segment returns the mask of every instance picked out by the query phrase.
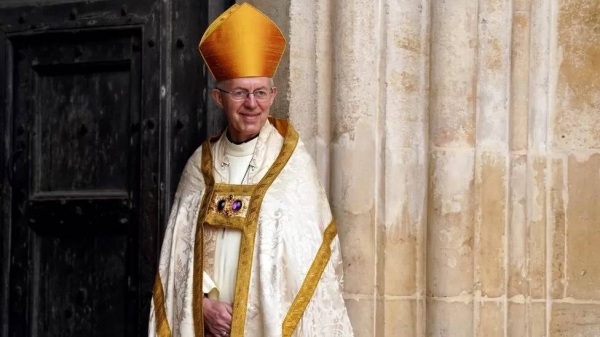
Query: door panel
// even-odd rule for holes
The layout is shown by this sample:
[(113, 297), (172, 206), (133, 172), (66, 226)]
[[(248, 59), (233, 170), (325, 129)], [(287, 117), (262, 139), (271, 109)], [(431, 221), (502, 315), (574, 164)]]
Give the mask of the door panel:
[(138, 246), (140, 198), (140, 164), (142, 160), (158, 162), (158, 158), (141, 158), (142, 148), (150, 148), (153, 136), (142, 145), (140, 132), (141, 106), (140, 46), (141, 30), (127, 29), (93, 29), (75, 32), (46, 33), (12, 39), (14, 61), (14, 96), (13, 109), (14, 144), (23, 154), (12, 177), (13, 199), (12, 243), (10, 273), (10, 335), (55, 336), (82, 336), (90, 333), (100, 336), (121, 336), (135, 334), (137, 326), (138, 278)]
[(22, 1), (0, 1), (0, 103), (0, 129), (3, 133), (3, 145), (0, 151), (0, 180), (2, 192), (0, 203), (0, 336), (146, 336), (151, 294), (164, 228), (180, 173), (189, 157), (207, 136), (222, 126), (221, 113), (207, 103), (209, 76), (197, 51), (197, 43), (208, 22), (232, 4), (233, 0), (127, 0), (123, 1), (26, 0)]
[[(62, 39), (57, 36), (39, 41), (28, 41), (30, 53), (24, 60), (31, 59), (32, 68), (23, 67), (25, 72), (29, 72), (32, 79), (32, 104), (31, 109), (34, 127), (32, 148), (33, 198), (48, 196), (62, 197), (70, 192), (78, 196), (88, 193), (97, 194), (120, 194), (127, 196), (131, 192), (128, 176), (133, 172), (139, 145), (139, 134), (133, 126), (139, 125), (140, 115), (140, 53), (131, 51), (133, 45), (139, 45), (139, 37), (134, 35), (127, 37), (124, 31), (114, 31), (115, 36), (97, 36), (95, 41), (88, 33), (84, 43)], [(120, 53), (103, 53), (107, 49), (118, 49)], [(67, 50), (73, 53), (69, 60), (61, 55), (65, 55)]]
[(128, 148), (130, 137), (130, 78), (129, 63), (109, 64), (88, 64), (60, 67), (34, 68), (34, 90), (33, 95), (36, 99), (34, 114), (36, 128), (33, 158), (33, 185), (34, 197), (53, 195), (58, 196), (69, 192), (86, 193), (99, 193), (112, 191), (128, 195), (128, 152), (120, 150)]

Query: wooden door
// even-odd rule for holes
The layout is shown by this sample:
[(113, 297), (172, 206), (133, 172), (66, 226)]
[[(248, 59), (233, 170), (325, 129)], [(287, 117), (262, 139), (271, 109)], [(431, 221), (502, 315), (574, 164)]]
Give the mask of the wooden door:
[(115, 1), (29, 1), (0, 3), (0, 107), (3, 144), (0, 155), (2, 190), (0, 246), (2, 275), (0, 284), (1, 336), (126, 336), (145, 335), (153, 280), (165, 223), (178, 177), (187, 158), (206, 136), (214, 119), (206, 110), (206, 74), (196, 50), (197, 42), (209, 19), (209, 11), (229, 5), (222, 1), (143, 0)]

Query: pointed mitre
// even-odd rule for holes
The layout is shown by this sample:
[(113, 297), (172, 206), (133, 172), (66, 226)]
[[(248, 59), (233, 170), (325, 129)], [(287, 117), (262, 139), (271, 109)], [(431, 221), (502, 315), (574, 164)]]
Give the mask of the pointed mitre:
[(276, 71), (285, 49), (286, 40), (277, 25), (264, 14), (249, 4), (245, 3), (241, 5), (235, 4), (222, 14), (208, 27), (199, 44), (199, 51), (213, 76), (218, 81), (244, 77), (273, 77)]

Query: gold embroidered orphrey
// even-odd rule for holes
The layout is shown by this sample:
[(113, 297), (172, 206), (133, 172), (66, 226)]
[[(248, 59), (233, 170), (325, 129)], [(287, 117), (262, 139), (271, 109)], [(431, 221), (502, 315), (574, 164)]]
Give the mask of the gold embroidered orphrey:
[[(203, 297), (203, 275), (205, 260), (204, 233), (207, 226), (230, 228), (240, 230), (242, 234), (235, 291), (235, 300), (233, 304), (233, 315), (230, 336), (244, 336), (251, 277), (257, 230), (259, 226), (259, 217), (263, 200), (269, 188), (280, 174), (294, 153), (299, 141), (297, 132), (285, 121), (270, 118), (268, 123), (272, 123), (279, 134), (283, 136), (283, 144), (277, 158), (259, 182), (254, 185), (236, 185), (216, 183), (213, 174), (213, 156), (211, 152), (211, 144), (217, 141), (220, 136), (215, 136), (203, 143), (200, 168), (204, 185), (204, 192), (198, 209), (193, 251), (192, 297), (191, 301), (194, 336), (204, 336), (204, 327), (202, 301)], [(281, 324), (281, 336), (292, 336), (313, 296), (332, 254), (332, 244), (338, 235), (335, 223), (331, 218), (330, 223), (322, 233), (322, 241), (285, 316)], [(164, 287), (159, 270), (157, 273), (153, 293), (153, 306), (157, 336), (172, 336), (172, 331), (168, 320)], [(340, 336), (352, 336), (345, 306), (343, 309), (341, 323), (349, 333), (340, 334)], [(234, 201), (242, 201), (242, 207), (236, 212), (224, 212), (231, 208)]]

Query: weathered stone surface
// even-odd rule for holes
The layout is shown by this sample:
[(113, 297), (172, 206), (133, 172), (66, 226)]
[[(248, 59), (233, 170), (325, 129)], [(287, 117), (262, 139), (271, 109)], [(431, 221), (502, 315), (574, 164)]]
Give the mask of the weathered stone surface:
[(546, 318), (546, 303), (532, 303), (529, 307), (529, 311), (527, 314), (529, 329), (529, 336), (534, 337), (547, 337)]
[(384, 281), (380, 288), (385, 290), (385, 294), (394, 295), (410, 296), (417, 294), (417, 272), (418, 264), (423, 263), (423, 254), (420, 254), (417, 237), (417, 233), (411, 233), (409, 228), (398, 225), (390, 230), (385, 231), (384, 239), (385, 241), (385, 250), (379, 252), (384, 258), (384, 271), (383, 275)]
[(546, 307), (544, 303), (527, 303), (523, 301), (518, 303), (513, 302), (509, 303), (507, 327), (508, 336), (513, 337), (547, 337), (546, 328)]
[(362, 299), (358, 300), (350, 299), (346, 299), (346, 305), (355, 335), (356, 336), (373, 336), (374, 328), (374, 309), (375, 301), (372, 299)]
[(418, 270), (424, 268), (424, 253), (426, 204), (427, 190), (427, 177), (423, 173), (426, 166), (424, 161), (417, 152), (411, 149), (390, 149), (385, 161), (386, 168), (385, 184), (390, 187), (385, 190), (384, 197), (380, 212), (381, 216), (379, 222), (384, 223), (383, 248), (380, 252), (383, 257), (383, 284), (378, 288), (385, 289), (385, 294), (392, 295), (412, 296), (419, 291), (417, 283), (420, 278)]
[(510, 150), (526, 150), (528, 146), (529, 90), (529, 52), (530, 16), (529, 12), (514, 12), (512, 33), (511, 94), (510, 125)]
[(482, 302), (479, 309), (480, 311), (480, 315), (477, 326), (477, 332), (476, 336), (495, 337), (503, 337), (505, 328), (504, 323), (504, 310), (502, 302)]
[(428, 20), (427, 16), (428, 12), (425, 8), (415, 6), (415, 1), (411, 0), (398, 1), (398, 5), (388, 5), (385, 16), (386, 47), (384, 53), (386, 61), (385, 65), (384, 110), (381, 114), (385, 124), (384, 131), (386, 149), (400, 147), (425, 149), (428, 132), (425, 121), (428, 117), (427, 103), (429, 99), (427, 92), (429, 65), (429, 32), (424, 26)]
[[(474, 263), (476, 290), (481, 290), (481, 296), (495, 298), (502, 296), (505, 292), (506, 264), (507, 215), (508, 185), (507, 169), (508, 163), (506, 151), (509, 137), (510, 56), (511, 31), (506, 29), (506, 19), (512, 16), (510, 2), (503, 0), (479, 1), (478, 8), (478, 30), (476, 120), (476, 158), (475, 173), (476, 177), (475, 190), (475, 250), (476, 250)], [(478, 327), (480, 331), (494, 332), (481, 317)], [(486, 312), (481, 311), (481, 316)]]
[(353, 294), (373, 294), (375, 290), (376, 260), (376, 238), (377, 196), (376, 191), (379, 159), (378, 148), (378, 127), (374, 121), (379, 111), (372, 106), (379, 99), (378, 72), (378, 45), (372, 42), (378, 38), (378, 27), (377, 4), (367, 0), (357, 0), (348, 3), (334, 15), (332, 23), (335, 27), (332, 38), (334, 45), (332, 75), (335, 79), (333, 83), (332, 109), (332, 159), (331, 196), (334, 213), (340, 224), (340, 238), (345, 246), (343, 250), (346, 269), (346, 292)]
[(517, 337), (528, 336), (527, 331), (527, 319), (526, 315), (527, 309), (525, 303), (510, 303), (509, 301), (508, 307), (507, 336), (512, 337)]
[(600, 305), (596, 304), (582, 304), (560, 303), (555, 303), (552, 307), (552, 315), (550, 327), (550, 336), (555, 337), (575, 337), (600, 336)]
[(527, 292), (528, 281), (527, 280), (527, 262), (528, 258), (527, 254), (528, 246), (527, 239), (528, 235), (527, 212), (527, 155), (513, 155), (511, 159), (509, 207), (509, 217), (508, 270), (508, 292), (507, 294), (509, 298), (519, 295), (524, 296)]
[(600, 245), (600, 228), (599, 224), (600, 214), (600, 154), (588, 155), (570, 155), (568, 161), (568, 175), (567, 240), (567, 296), (579, 299), (600, 299), (600, 255), (598, 254)]
[(514, 11), (518, 12), (525, 11), (530, 11), (531, 1), (533, 0), (513, 0), (513, 7)]
[(370, 224), (373, 222), (373, 213), (368, 213), (360, 216), (347, 213), (335, 212), (339, 214), (336, 222), (343, 224), (338, 229), (341, 244), (345, 275), (344, 282), (344, 292), (351, 294), (372, 294), (375, 288), (375, 263), (376, 255), (374, 226)]
[(417, 311), (417, 302), (414, 300), (385, 300), (385, 317), (384, 336), (417, 336), (417, 326), (418, 322)]
[(475, 139), (475, 103), (476, 89), (475, 82), (476, 76), (475, 49), (477, 45), (477, 2), (468, 0), (457, 0), (452, 2), (444, 1), (436, 1), (432, 2), (431, 45), (430, 122), (430, 137), (433, 145), (443, 147), (470, 147), (474, 145)]
[(472, 302), (463, 303), (459, 302), (446, 302), (434, 300), (427, 302), (427, 327), (426, 336), (430, 337), (449, 336), (474, 336), (473, 325), (473, 306)]
[(568, 197), (566, 183), (566, 167), (565, 161), (561, 158), (556, 158), (552, 160), (550, 196), (550, 207), (552, 211), (551, 216), (550, 232), (552, 236), (552, 273), (551, 296), (555, 299), (564, 298), (567, 281), (566, 276), (567, 263), (566, 258), (566, 218), (565, 209), (566, 201)]
[(385, 187), (379, 190), (378, 221), (385, 227), (379, 251), (383, 257), (381, 275), (378, 290), (388, 295), (410, 296), (424, 292), (425, 246), (425, 234), (427, 206), (427, 163), (428, 157), (427, 146), (428, 130), (426, 122), (428, 118), (428, 101), (427, 88), (429, 68), (428, 60), (429, 48), (429, 31), (427, 27), (429, 12), (426, 7), (416, 5), (414, 0), (400, 0), (397, 5), (387, 4), (384, 18), (385, 32), (385, 70), (381, 71), (384, 76), (385, 85), (382, 90), (382, 102), (384, 109), (381, 113), (383, 157), (382, 161), (383, 183)]
[[(280, 92), (277, 114), (291, 117), (314, 157), (325, 186), (330, 189), (332, 207), (338, 223), (344, 258), (347, 301), (356, 336), (501, 336), (598, 336), (600, 310), (582, 301), (600, 300), (600, 260), (595, 253), (600, 243), (598, 228), (600, 179), (600, 116), (597, 112), (600, 105), (600, 3), (594, 0), (465, 0), (449, 1), (287, 0), (283, 1), (253, 0), (255, 4), (281, 23), (290, 43), (277, 79)], [(427, 307), (417, 304), (423, 292), (428, 296)]]
[(378, 84), (379, 70), (379, 38), (378, 3), (367, 0), (355, 0), (344, 3), (343, 8), (336, 8), (337, 12), (333, 17), (333, 24), (336, 28), (333, 33), (334, 52), (333, 75), (335, 79), (333, 86), (333, 142), (338, 142), (340, 138), (347, 134), (352, 141), (354, 138), (354, 134), (361, 121), (374, 125), (379, 110), (377, 106), (380, 88)]
[(529, 100), (528, 123), (528, 150), (531, 155), (545, 155), (547, 147), (548, 133), (549, 109), (550, 75), (549, 67), (551, 55), (550, 48), (551, 50), (550, 38), (552, 29), (551, 24), (551, 1), (547, 0), (532, 0), (531, 4), (529, 42), (530, 40), (529, 51)]
[(527, 204), (529, 219), (528, 247), (529, 257), (529, 268), (528, 272), (529, 290), (529, 295), (534, 298), (539, 299), (546, 299), (546, 259), (547, 255), (546, 244), (547, 236), (546, 223), (546, 191), (547, 169), (546, 158), (540, 157), (529, 158), (530, 161), (528, 171), (528, 200)]
[(477, 147), (484, 151), (505, 149), (509, 138), (508, 130), (509, 108), (510, 59), (511, 31), (506, 28), (507, 18), (511, 17), (511, 11), (510, 2), (506, 0), (488, 0), (479, 2), (478, 10), (479, 14), (478, 26), (477, 79), (477, 91), (476, 104), (477, 122), (476, 129)]
[(375, 238), (376, 232), (375, 222), (376, 210), (375, 189), (376, 179), (375, 155), (372, 150), (376, 143), (375, 138), (375, 130), (367, 124), (363, 124), (357, 128), (354, 141), (350, 139), (348, 133), (333, 144), (332, 151), (333, 155), (332, 166), (336, 173), (332, 178), (331, 195), (332, 209), (338, 224), (338, 230), (342, 244), (342, 251), (346, 276), (345, 281), (345, 292), (352, 294), (372, 294), (375, 288), (376, 256)]
[(558, 73), (556, 92), (556, 112), (554, 120), (554, 144), (561, 149), (600, 148), (600, 115), (598, 111), (600, 107), (600, 62), (600, 2), (593, 0), (559, 0), (557, 33), (559, 54), (557, 59)]
[(495, 298), (503, 295), (505, 291), (505, 264), (506, 224), (507, 179), (506, 170), (506, 159), (502, 154), (491, 152), (484, 152), (478, 159), (478, 170), (480, 174), (477, 182), (479, 193), (479, 235), (477, 251), (479, 267), (478, 266), (482, 296)]
[(473, 223), (474, 209), (473, 201), (474, 197), (474, 151), (434, 151), (430, 160), (430, 171), (428, 224), (427, 285), (427, 294), (434, 296), (455, 296), (465, 292), (469, 293), (473, 292), (473, 263), (474, 227)]
[[(289, 84), (311, 87), (315, 87), (312, 93), (316, 99), (316, 118), (311, 122), (317, 125), (311, 128), (316, 131), (315, 150), (314, 156), (321, 181), (327, 192), (329, 192), (330, 185), (331, 169), (332, 111), (331, 99), (333, 88), (332, 68), (333, 64), (332, 25), (333, 2), (318, 0), (315, 8), (311, 8), (303, 2), (294, 1), (294, 8), (303, 7), (303, 15), (316, 15), (315, 41), (316, 45), (314, 59), (316, 67), (316, 78)], [(307, 120), (306, 116), (296, 112), (298, 106), (303, 106), (304, 97), (294, 97), (290, 106), (290, 114), (294, 121), (301, 119)], [(293, 70), (301, 73), (305, 70), (293, 62)], [(308, 85), (313, 81), (317, 82), (313, 85)]]
[[(286, 23), (289, 27), (290, 34), (289, 39), (297, 42), (288, 44), (289, 64), (288, 63), (289, 79), (286, 84), (288, 91), (282, 93), (281, 97), (289, 101), (289, 108), (287, 113), (311, 153), (316, 157), (316, 139), (319, 125), (316, 123), (320, 112), (317, 105), (319, 96), (315, 85), (309, 86), (303, 84), (317, 77), (321, 68), (331, 66), (327, 64), (317, 64), (315, 56), (317, 46), (315, 40), (320, 32), (314, 29), (317, 25), (317, 17), (308, 12), (317, 5), (317, 0), (308, 0), (302, 5), (292, 1), (286, 0), (289, 13), (289, 19)], [(280, 3), (276, 3), (278, 7), (283, 7)], [(304, 38), (297, 38), (298, 34)]]

